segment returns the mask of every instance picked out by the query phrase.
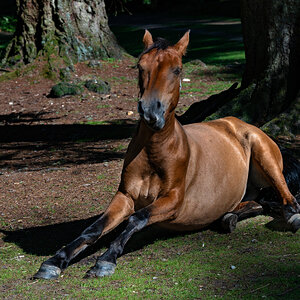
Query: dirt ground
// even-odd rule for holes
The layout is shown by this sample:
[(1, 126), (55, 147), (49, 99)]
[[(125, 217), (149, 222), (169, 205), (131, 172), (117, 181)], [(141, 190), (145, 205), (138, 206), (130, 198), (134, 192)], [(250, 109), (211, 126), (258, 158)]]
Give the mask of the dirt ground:
[[(0, 228), (12, 230), (88, 218), (101, 212), (110, 200), (117, 188), (122, 166), (122, 160), (138, 119), (136, 104), (138, 96), (136, 60), (130, 57), (120, 61), (103, 61), (100, 66), (91, 68), (85, 63), (76, 64), (73, 75), (74, 79), (83, 80), (93, 77), (99, 77), (109, 82), (112, 91), (108, 94), (100, 95), (85, 89), (82, 95), (59, 98), (48, 98), (49, 93), (55, 82), (40, 75), (41, 68), (34, 69), (24, 75), (8, 81), (0, 82), (0, 184), (1, 188), (0, 201)], [(192, 103), (199, 100), (199, 95), (195, 93), (183, 93), (177, 111), (183, 111)], [(214, 80), (208, 76), (205, 80), (208, 84)]]
[[(96, 288), (88, 286), (85, 290), (82, 275), (94, 262), (99, 245), (86, 254), (74, 268), (70, 268), (62, 279), (49, 283), (28, 280), (37, 269), (41, 262), (63, 246), (66, 240), (72, 240), (105, 209), (118, 187), (125, 152), (138, 120), (136, 106), (138, 97), (136, 60), (128, 57), (121, 61), (102, 61), (100, 66), (91, 68), (85, 63), (76, 64), (73, 75), (74, 80), (82, 81), (97, 76), (110, 83), (111, 93), (100, 95), (85, 89), (83, 95), (48, 98), (51, 87), (57, 82), (41, 76), (42, 66), (32, 69), (24, 74), (8, 81), (0, 82), (0, 249), (8, 259), (2, 267), (4, 271), (11, 269), (0, 290), (3, 295), (18, 295), (31, 295), (47, 299), (69, 297), (67, 293), (83, 297), (83, 292), (105, 294), (112, 287), (116, 295), (124, 294), (124, 279), (108, 280), (106, 285), (101, 280), (101, 288), (96, 280), (89, 284), (95, 284)], [(192, 256), (187, 261), (187, 266), (196, 265), (192, 276), (190, 267), (183, 275), (180, 262), (178, 272), (164, 275), (160, 293), (165, 290), (165, 283), (169, 284), (173, 293), (178, 285), (180, 293), (175, 298), (183, 291), (190, 295), (190, 290), (199, 287), (198, 294), (202, 292), (203, 285), (213, 284), (212, 293), (218, 288), (221, 296), (226, 291), (233, 289), (243, 280), (249, 284), (249, 272), (235, 280), (229, 273), (233, 270), (224, 267), (224, 260), (227, 256), (221, 254), (225, 250), (227, 254), (232, 241), (244, 259), (244, 251), (249, 251), (249, 245), (255, 249), (255, 258), (262, 257), (267, 258), (265, 248), (259, 252), (253, 242), (262, 239), (268, 246), (271, 241), (259, 232), (253, 237), (253, 227), (250, 226), (246, 245), (244, 240), (247, 233), (243, 230), (233, 234), (232, 240), (228, 242), (228, 236), (204, 232), (205, 240), (200, 233), (174, 240), (174, 246), (167, 243), (158, 235), (146, 231), (129, 246), (129, 254), (122, 260), (124, 267), (124, 278), (135, 278), (137, 273), (136, 268), (154, 280), (153, 274), (160, 276), (168, 269), (174, 270), (174, 266), (170, 267), (163, 266), (164, 271), (146, 268), (144, 261), (154, 261), (153, 266), (160, 268), (161, 257), (163, 263), (173, 256), (181, 258), (182, 253), (204, 253), (204, 257)], [(201, 67), (186, 65), (183, 77), (191, 80), (183, 82), (183, 87), (177, 113), (184, 112), (193, 102), (198, 101), (229, 87), (234, 82)], [(217, 256), (221, 261), (218, 270), (220, 276), (216, 282), (214, 268), (209, 279), (198, 272), (205, 262), (205, 255), (210, 258), (215, 249), (221, 249)], [(285, 262), (284, 266), (290, 276), (297, 276), (294, 261)], [(290, 243), (292, 239), (287, 232), (286, 237), (292, 247), (285, 253), (293, 253), (298, 250), (298, 241)], [(151, 250), (143, 249), (143, 245), (156, 242), (157, 235), (161, 240), (156, 247), (161, 250)], [(225, 265), (230, 265), (239, 259), (230, 255)], [(251, 289), (260, 291), (261, 287), (270, 285), (264, 281)], [(132, 286), (133, 292), (145, 290), (145, 283), (142, 287)], [(286, 284), (281, 288), (285, 290), (294, 289), (294, 285)], [(265, 265), (275, 265), (274, 279), (277, 273), (276, 264), (267, 261)], [(182, 288), (177, 282), (182, 273)], [(284, 238), (278, 232), (273, 239)], [(142, 264), (131, 268), (130, 262)], [(271, 258), (278, 260), (278, 254), (272, 254)], [(256, 221), (256, 226), (261, 227), (261, 221)], [(220, 277), (230, 279), (227, 281), (220, 281)], [(119, 265), (118, 275), (123, 270)], [(289, 277), (283, 272), (282, 278)], [(242, 244), (236, 244), (240, 238)], [(218, 243), (209, 239), (217, 239)], [(280, 251), (279, 247), (271, 247)], [(13, 273), (17, 268), (18, 274)]]
[[(14, 230), (75, 220), (84, 219), (97, 215), (105, 208), (118, 186), (123, 157), (138, 120), (136, 105), (138, 97), (136, 59), (128, 57), (119, 61), (112, 60), (103, 61), (96, 67), (89, 67), (87, 63), (78, 63), (72, 76), (76, 82), (95, 77), (99, 77), (108, 82), (112, 88), (109, 94), (99, 95), (85, 89), (82, 95), (53, 98), (47, 97), (55, 81), (41, 77), (42, 67), (37, 67), (12, 80), (0, 82), (0, 184), (1, 188), (0, 201), (0, 228), (7, 230)], [(183, 84), (183, 90), (177, 110), (179, 114), (184, 111), (194, 102), (207, 97), (207, 93), (217, 93), (212, 88), (218, 79), (209, 74), (199, 77), (199, 71), (184, 73), (183, 78), (188, 77), (193, 84)], [(193, 87), (202, 85), (201, 93)]]

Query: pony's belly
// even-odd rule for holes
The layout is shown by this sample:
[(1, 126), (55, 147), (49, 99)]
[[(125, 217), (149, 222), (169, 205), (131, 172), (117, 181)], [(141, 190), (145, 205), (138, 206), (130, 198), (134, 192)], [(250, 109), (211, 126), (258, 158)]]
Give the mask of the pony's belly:
[(174, 231), (194, 231), (199, 230), (205, 228), (205, 227), (210, 224), (203, 225), (201, 224), (188, 224), (165, 222), (161, 222), (156, 225), (162, 228)]
[[(178, 230), (185, 230), (200, 229), (210, 224), (219, 218), (227, 212), (232, 211), (241, 201), (246, 191), (249, 168), (249, 155), (244, 153), (239, 144), (234, 144), (227, 138), (217, 132), (213, 132), (208, 135), (203, 135), (200, 130), (198, 137), (197, 132), (193, 131), (193, 139), (189, 141), (192, 150), (186, 178), (186, 188), (184, 202), (179, 210), (175, 219), (168, 223), (168, 227), (172, 226), (175, 228), (183, 228)], [(214, 139), (210, 138), (214, 135)]]
[(245, 193), (245, 189), (243, 189), (239, 191), (238, 190), (235, 196), (228, 198), (225, 195), (225, 198), (211, 198), (203, 199), (199, 194), (193, 198), (187, 199), (181, 210), (179, 212), (175, 219), (169, 222), (168, 223), (167, 227), (176, 230), (192, 230), (201, 229), (209, 225), (221, 217), (227, 212), (232, 211), (241, 201)]

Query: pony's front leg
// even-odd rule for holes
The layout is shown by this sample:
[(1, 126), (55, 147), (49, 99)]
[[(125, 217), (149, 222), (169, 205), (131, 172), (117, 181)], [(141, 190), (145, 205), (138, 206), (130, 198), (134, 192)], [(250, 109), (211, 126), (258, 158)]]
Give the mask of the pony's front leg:
[(148, 206), (139, 210), (130, 217), (128, 224), (124, 231), (120, 235), (117, 239), (112, 242), (108, 250), (98, 258), (95, 265), (86, 275), (87, 278), (92, 277), (101, 277), (113, 274), (115, 270), (116, 266), (117, 257), (122, 254), (126, 243), (135, 232), (139, 231), (148, 225), (155, 223), (173, 219), (181, 203), (177, 192), (170, 192), (168, 197), (163, 197), (156, 200)]
[(132, 199), (119, 192), (117, 192), (104, 214), (100, 217), (91, 225), (82, 232), (80, 236), (57, 252), (54, 256), (43, 262), (38, 272), (32, 277), (37, 278), (48, 279), (57, 278), (64, 269), (69, 265), (70, 261), (87, 247), (93, 244), (104, 234), (115, 228), (119, 224), (130, 216), (134, 211), (134, 205)]

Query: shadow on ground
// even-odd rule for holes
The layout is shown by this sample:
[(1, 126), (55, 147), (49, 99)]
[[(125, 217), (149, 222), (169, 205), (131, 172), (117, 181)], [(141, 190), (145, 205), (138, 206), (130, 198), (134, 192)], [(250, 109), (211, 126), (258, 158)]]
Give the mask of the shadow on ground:
[(34, 142), (41, 141), (52, 142), (65, 141), (92, 140), (119, 139), (131, 137), (134, 131), (135, 131), (136, 125), (132, 124), (120, 124), (98, 125), (72, 124), (73, 125), (64, 124), (62, 125), (8, 125), (0, 126), (0, 142)]
[[(60, 249), (78, 237), (83, 230), (96, 221), (102, 214), (85, 219), (50, 225), (33, 227), (14, 231), (2, 230), (0, 228), (0, 233), (4, 234), (3, 241), (9, 243), (14, 243), (26, 253), (39, 256), (50, 256), (55, 254)], [(126, 245), (123, 254), (125, 254), (142, 249), (146, 246), (152, 244), (158, 240), (165, 240), (174, 237), (184, 236), (193, 233), (192, 231), (188, 232), (180, 232), (172, 231), (154, 226), (152, 225), (133, 235), (133, 236)], [(88, 260), (91, 260), (87, 257), (94, 254), (104, 247), (109, 247), (110, 243), (118, 237), (125, 228), (127, 224), (126, 220), (110, 233), (104, 236), (95, 244), (89, 247), (72, 261), (71, 264), (78, 262), (82, 260), (83, 265)], [(265, 225), (268, 228), (273, 231), (286, 231), (285, 225), (279, 220), (274, 219)], [(209, 229), (221, 234), (222, 232), (220, 225), (217, 221), (205, 229), (196, 231), (199, 232)], [(94, 255), (91, 259), (95, 259)]]
[(128, 138), (132, 136), (136, 129), (136, 125), (126, 123), (125, 120), (116, 120), (122, 124), (94, 125), (86, 125), (82, 124), (68, 125), (8, 125), (0, 126), (0, 168), (4, 169), (31, 170), (36, 170), (74, 165), (79, 165), (89, 163), (99, 163), (116, 159), (122, 159), (124, 156), (126, 145), (121, 145), (121, 149), (116, 149), (114, 145), (119, 140)]
[[(2, 241), (15, 244), (29, 254), (40, 256), (47, 256), (52, 255), (63, 246), (69, 243), (80, 235), (81, 232), (95, 221), (100, 215), (85, 219), (50, 225), (33, 227), (14, 231), (0, 230), (1, 234), (5, 234)], [(125, 247), (124, 254), (132, 252), (141, 249), (145, 246), (153, 243), (157, 240), (164, 240), (176, 236), (180, 236), (192, 233), (190, 232), (176, 232), (167, 230), (153, 226), (149, 226), (133, 236)], [(90, 247), (72, 261), (74, 263), (94, 253), (104, 247), (108, 247), (113, 240), (116, 239), (125, 228), (127, 221), (125, 221), (110, 233), (104, 236), (94, 245)]]

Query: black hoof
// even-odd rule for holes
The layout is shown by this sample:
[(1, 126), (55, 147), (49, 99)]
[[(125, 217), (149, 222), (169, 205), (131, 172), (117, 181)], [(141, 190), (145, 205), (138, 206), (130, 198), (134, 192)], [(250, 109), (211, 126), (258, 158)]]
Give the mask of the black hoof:
[(299, 214), (300, 212), (300, 207), (298, 203), (296, 201), (295, 207), (294, 207), (291, 205), (287, 205), (283, 206), (283, 213), (285, 220), (287, 220), (288, 223), (291, 217), (292, 218), (295, 214)]
[(43, 263), (38, 271), (33, 277), (33, 279), (53, 279), (58, 278), (61, 273), (61, 269), (59, 267), (52, 265), (45, 264)]
[(295, 214), (291, 217), (290, 218), (287, 222), (290, 226), (292, 231), (293, 232), (295, 233), (300, 227), (300, 214), (298, 213), (296, 214)]
[(102, 277), (111, 275), (115, 272), (116, 264), (110, 262), (104, 261), (97, 261), (95, 265), (92, 269), (88, 271), (85, 277), (85, 278), (89, 278)]
[(233, 232), (235, 230), (238, 220), (238, 216), (236, 214), (230, 213), (228, 213), (224, 215), (221, 221), (221, 225), (224, 232), (229, 233)]

